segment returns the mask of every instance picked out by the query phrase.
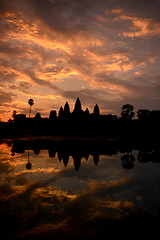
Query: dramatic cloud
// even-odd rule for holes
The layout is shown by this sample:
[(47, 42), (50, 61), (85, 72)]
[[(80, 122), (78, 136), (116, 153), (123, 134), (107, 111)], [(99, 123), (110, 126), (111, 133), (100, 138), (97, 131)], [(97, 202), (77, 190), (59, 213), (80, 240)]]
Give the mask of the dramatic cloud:
[(100, 104), (101, 112), (109, 112), (119, 114), (121, 108), (120, 104), (124, 104), (128, 102), (135, 105), (135, 108), (143, 108), (160, 109), (158, 92), (160, 74), (159, 67), (160, 53), (159, 49), (160, 33), (160, 15), (159, 17), (160, 3), (158, 0), (153, 1), (149, 0), (145, 1), (131, 0), (127, 1), (109, 0), (79, 0), (75, 1), (71, 0), (13, 0), (0, 0), (0, 15), (1, 19), (0, 28), (1, 32), (0, 41), (0, 90), (11, 95), (8, 99), (12, 99), (12, 105), (3, 105), (4, 101), (2, 101), (2, 109), (4, 113), (0, 118), (7, 121), (13, 110), (20, 112), (22, 108), (27, 109), (27, 103), (29, 98), (34, 98), (36, 104), (34, 105), (35, 109), (41, 109), (42, 116), (48, 116), (52, 106), (56, 106), (56, 110), (68, 100), (72, 108), (76, 99), (80, 97), (84, 105), (92, 110), (96, 103)]
[(0, 104), (3, 105), (5, 103), (11, 103), (13, 101), (13, 97), (15, 97), (15, 95), (13, 94), (0, 91), (0, 100), (1, 98)]

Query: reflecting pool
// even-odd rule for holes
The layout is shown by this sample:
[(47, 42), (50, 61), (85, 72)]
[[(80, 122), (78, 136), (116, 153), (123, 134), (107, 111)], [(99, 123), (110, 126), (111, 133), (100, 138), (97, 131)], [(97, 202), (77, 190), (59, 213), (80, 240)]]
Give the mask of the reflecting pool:
[(112, 234), (123, 233), (128, 229), (134, 234), (136, 229), (146, 231), (152, 228), (152, 233), (156, 231), (160, 216), (160, 144), (156, 141), (139, 141), (139, 142), (111, 140), (95, 140), (51, 138), (26, 138), (22, 139), (0, 139), (0, 202), (1, 232), (11, 239), (50, 239), (54, 237), (67, 237), (79, 239), (85, 236), (90, 237), (95, 237), (108, 232), (112, 232)]

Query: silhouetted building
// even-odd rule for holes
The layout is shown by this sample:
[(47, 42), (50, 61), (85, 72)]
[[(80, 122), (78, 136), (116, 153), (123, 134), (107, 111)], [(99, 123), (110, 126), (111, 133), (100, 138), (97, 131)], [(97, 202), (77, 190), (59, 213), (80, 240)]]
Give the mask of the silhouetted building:
[(50, 111), (50, 116), (48, 117), (52, 120), (55, 120), (57, 117), (56, 111), (55, 110), (51, 110), (53, 111)]
[(15, 120), (22, 120), (26, 119), (26, 114), (19, 114), (15, 115)]
[(80, 98), (77, 98), (73, 112), (81, 112), (82, 110), (81, 103), (79, 99)]
[(64, 111), (62, 105), (59, 110), (58, 117), (58, 118), (62, 119), (64, 115)]
[(64, 109), (63, 114), (64, 118), (68, 118), (67, 119), (69, 118), (71, 113), (70, 112), (70, 108), (68, 102), (66, 102), (64, 106)]
[(83, 116), (84, 114), (85, 119), (89, 119), (90, 114), (88, 108), (86, 108), (86, 111), (85, 109)]
[(81, 163), (81, 156), (79, 154), (75, 154), (71, 157), (73, 157), (74, 164), (76, 171), (78, 171), (80, 167)]
[(87, 152), (85, 152), (84, 155), (84, 157), (86, 160), (87, 161), (89, 157), (89, 153)]
[(51, 158), (55, 158), (56, 153), (55, 149), (50, 148), (48, 149), (49, 153), (49, 157)]
[(60, 151), (58, 151), (58, 158), (60, 162), (61, 162), (61, 161), (63, 158), (63, 153)]
[(65, 153), (63, 155), (63, 161), (65, 168), (68, 164), (69, 160), (69, 154)]
[(35, 117), (34, 118), (39, 120), (40, 118), (41, 120), (41, 116), (40, 113), (36, 113)]
[(82, 109), (81, 103), (78, 97), (77, 100), (76, 100), (74, 109), (72, 113), (72, 117), (78, 121), (80, 122), (84, 120), (85, 118), (85, 113)]
[(87, 115), (91, 114), (89, 113), (89, 109), (87, 107), (85, 111), (86, 115)]
[(22, 127), (27, 126), (25, 124), (27, 119), (26, 116), (26, 114), (17, 114), (16, 116), (15, 114), (14, 123), (16, 127), (19, 126), (17, 127)]
[(99, 160), (99, 153), (97, 152), (96, 151), (93, 155), (93, 160), (96, 166), (98, 164)]
[(64, 112), (65, 114), (69, 114), (70, 112), (70, 108), (68, 102), (66, 102), (64, 106)]
[(94, 106), (94, 112), (93, 112), (96, 117), (98, 117), (100, 114), (99, 108), (97, 104)]

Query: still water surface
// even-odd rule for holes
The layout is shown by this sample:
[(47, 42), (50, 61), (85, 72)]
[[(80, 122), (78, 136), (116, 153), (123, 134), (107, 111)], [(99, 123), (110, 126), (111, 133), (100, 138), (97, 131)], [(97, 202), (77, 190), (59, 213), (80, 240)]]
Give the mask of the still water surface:
[(159, 143), (122, 143), (111, 141), (102, 142), (90, 141), (51, 140), (41, 139), (25, 139), (11, 140), (1, 140), (0, 145), (0, 214), (4, 224), (1, 224), (1, 231), (12, 239), (41, 239), (50, 236), (71, 236), (75, 237), (90, 236), (97, 236), (103, 233), (112, 226), (118, 226), (122, 230), (128, 227), (137, 228), (141, 229), (141, 225), (155, 228), (159, 224), (160, 214), (160, 147)]

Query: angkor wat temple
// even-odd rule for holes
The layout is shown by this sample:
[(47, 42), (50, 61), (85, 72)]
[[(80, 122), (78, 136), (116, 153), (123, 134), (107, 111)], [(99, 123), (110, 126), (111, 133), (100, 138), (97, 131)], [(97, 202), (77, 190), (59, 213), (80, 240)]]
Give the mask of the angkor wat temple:
[(53, 109), (50, 113), (49, 118), (42, 118), (39, 112), (32, 118), (27, 118), (25, 114), (15, 114), (14, 119), (6, 125), (4, 127), (0, 126), (1, 134), (10, 134), (17, 135), (21, 134), (24, 135), (28, 134), (43, 135), (70, 136), (74, 136), (105, 137), (123, 137), (127, 136), (132, 137), (145, 137), (154, 136), (159, 137), (159, 133), (160, 111), (151, 111), (142, 109), (137, 112), (138, 119), (132, 120), (134, 114), (133, 110), (133, 106), (129, 104), (123, 105), (121, 116), (119, 118), (115, 115), (101, 115), (99, 108), (97, 104), (94, 106), (93, 113), (89, 113), (88, 107), (84, 112), (81, 103), (78, 97), (73, 110), (71, 113), (68, 102), (65, 103), (64, 108), (61, 106), (58, 113)]

